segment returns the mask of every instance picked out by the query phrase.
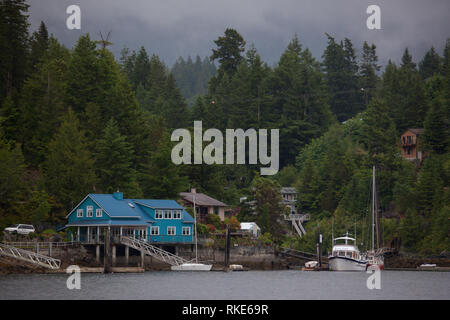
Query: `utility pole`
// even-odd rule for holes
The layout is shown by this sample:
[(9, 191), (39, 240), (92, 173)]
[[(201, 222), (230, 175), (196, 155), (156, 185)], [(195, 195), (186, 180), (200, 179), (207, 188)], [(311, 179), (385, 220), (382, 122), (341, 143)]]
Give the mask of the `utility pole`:
[(230, 226), (231, 225), (227, 224), (226, 229), (226, 235), (225, 252), (225, 267), (228, 267), (229, 265), (230, 247)]

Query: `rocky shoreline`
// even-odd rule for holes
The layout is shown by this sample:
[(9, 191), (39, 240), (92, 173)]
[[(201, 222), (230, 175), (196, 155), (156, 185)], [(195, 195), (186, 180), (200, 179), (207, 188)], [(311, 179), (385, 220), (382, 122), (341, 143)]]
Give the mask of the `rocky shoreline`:
[[(78, 253), (73, 255), (60, 257), (62, 261), (60, 270), (52, 270), (22, 262), (8, 257), (2, 257), (0, 261), (0, 275), (9, 274), (42, 274), (65, 273), (66, 268), (70, 265), (78, 265), (82, 268), (82, 272), (102, 272), (103, 268), (103, 264), (98, 263), (91, 257), (83, 252), (83, 254)], [(274, 255), (266, 254), (259, 254), (254, 256), (234, 254), (229, 262), (232, 264), (241, 264), (250, 270), (278, 270), (299, 269), (304, 265), (305, 261), (293, 258), (281, 258)], [(450, 268), (450, 258), (435, 258), (417, 257), (394, 255), (385, 258), (385, 268), (392, 270), (418, 270), (418, 267), (423, 264), (434, 264), (446, 271)], [(166, 271), (170, 270), (170, 266), (147, 256), (145, 263), (145, 269), (138, 268), (138, 264), (130, 264), (129, 272), (133, 272), (133, 267), (137, 272), (150, 271)], [(220, 260), (213, 261), (213, 271), (221, 271), (226, 270)], [(119, 265), (116, 270), (120, 270), (124, 266)]]

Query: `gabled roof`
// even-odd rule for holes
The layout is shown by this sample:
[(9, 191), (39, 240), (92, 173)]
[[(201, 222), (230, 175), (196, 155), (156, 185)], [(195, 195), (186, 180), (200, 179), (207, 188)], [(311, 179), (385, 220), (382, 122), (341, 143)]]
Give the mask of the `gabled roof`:
[(282, 187), (281, 189), (281, 193), (284, 194), (296, 194), (297, 192), (296, 188), (294, 187)]
[(182, 222), (193, 223), (194, 220), (185, 209), (174, 200), (144, 199), (117, 199), (111, 194), (89, 194), (67, 215), (66, 219), (74, 212), (76, 208), (88, 198), (92, 199), (98, 206), (102, 208), (109, 218), (100, 220), (98, 219), (92, 220), (95, 225), (96, 221), (101, 223), (103, 221), (107, 224), (114, 225), (116, 222), (123, 225), (125, 224), (134, 225), (143, 225), (148, 223), (157, 222), (146, 213), (145, 213), (141, 206), (146, 206), (155, 209), (182, 209)]
[(180, 205), (174, 200), (169, 200), (149, 199), (133, 199), (131, 200), (137, 203), (142, 204), (151, 208), (158, 209), (182, 209), (184, 208)]
[[(128, 218), (134, 218), (138, 219), (142, 217), (145, 213), (129, 199), (123, 199), (119, 200), (115, 198), (112, 194), (89, 194), (89, 197), (93, 200), (106, 211), (107, 211), (109, 215), (113, 218), (125, 217)], [(130, 203), (135, 206), (134, 208), (128, 204)]]
[(190, 202), (193, 203), (194, 199), (194, 194), (195, 196), (195, 201), (196, 205), (203, 206), (212, 206), (227, 207), (228, 205), (205, 194), (201, 193), (181, 192), (180, 195), (185, 200)]
[(137, 204), (146, 206), (155, 209), (181, 209), (182, 211), (182, 218), (183, 222), (190, 223), (194, 223), (194, 220), (192, 216), (180, 205), (174, 200), (169, 200), (149, 199), (133, 199), (133, 201)]
[(422, 128), (410, 128), (406, 130), (405, 133), (408, 131), (410, 131), (415, 134), (418, 135), (422, 133), (423, 133), (424, 129)]

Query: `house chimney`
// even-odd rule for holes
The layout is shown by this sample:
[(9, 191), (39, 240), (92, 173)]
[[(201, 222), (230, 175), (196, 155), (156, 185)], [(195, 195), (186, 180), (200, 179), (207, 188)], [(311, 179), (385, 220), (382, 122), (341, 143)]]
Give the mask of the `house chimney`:
[(191, 193), (195, 193), (194, 194), (196, 193), (196, 189), (195, 188), (191, 188)]
[(113, 197), (118, 200), (123, 200), (123, 193), (118, 191), (113, 193)]

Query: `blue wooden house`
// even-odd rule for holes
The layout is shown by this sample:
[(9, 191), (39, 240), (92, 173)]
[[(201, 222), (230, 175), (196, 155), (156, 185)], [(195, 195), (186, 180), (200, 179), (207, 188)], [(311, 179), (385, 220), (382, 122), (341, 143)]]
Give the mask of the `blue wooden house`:
[(188, 244), (193, 243), (194, 220), (183, 207), (173, 200), (131, 199), (124, 199), (122, 192), (116, 192), (112, 194), (88, 194), (67, 216), (68, 222), (65, 226), (74, 230), (76, 240), (85, 243), (104, 243), (105, 228), (109, 228), (110, 234), (114, 239), (118, 240), (120, 236), (127, 236), (147, 241), (154, 244), (170, 244), (183, 243)]

